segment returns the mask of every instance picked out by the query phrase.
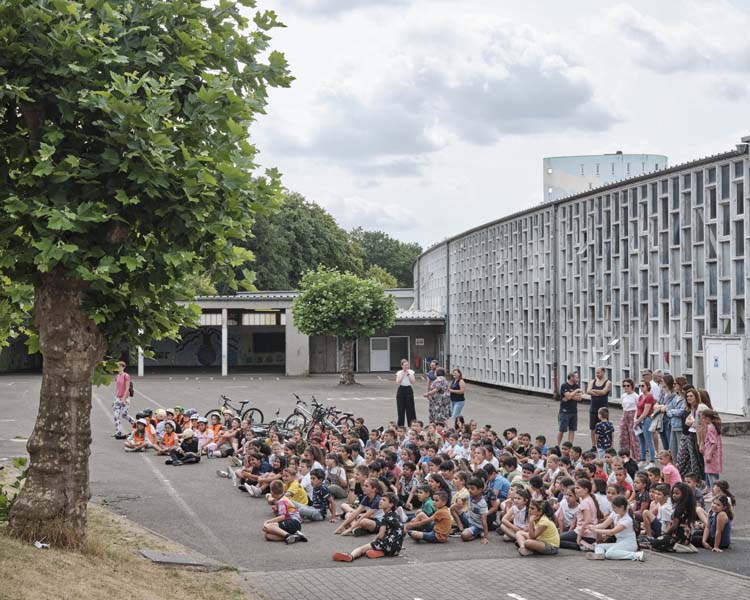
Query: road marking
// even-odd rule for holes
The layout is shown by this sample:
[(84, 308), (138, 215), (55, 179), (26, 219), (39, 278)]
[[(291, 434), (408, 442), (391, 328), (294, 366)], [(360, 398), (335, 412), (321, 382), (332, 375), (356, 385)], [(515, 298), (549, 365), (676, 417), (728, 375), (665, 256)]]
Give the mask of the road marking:
[(17, 382), (10, 382), (6, 384), (8, 385), (6, 386), (12, 386)]
[(172, 498), (190, 519), (191, 526), (196, 527), (202, 531), (203, 535), (211, 541), (215, 547), (225, 554), (226, 549), (222, 542), (210, 528), (202, 522), (200, 518), (182, 497), (179, 493), (145, 454), (141, 454), (141, 457), (151, 469), (155, 475), (164, 485), (168, 493)]
[(246, 385), (240, 385), (238, 386), (226, 386), (225, 389), (245, 389), (249, 387)]
[(13, 419), (0, 419), (0, 422), (14, 422), (17, 420)]
[(610, 597), (590, 589), (586, 588), (583, 588), (578, 590), (599, 599), (600, 600), (614, 600), (614, 599)]
[(515, 599), (516, 600), (526, 600), (526, 598), (514, 593), (508, 593), (507, 596), (508, 596)]
[[(226, 554), (227, 550), (221, 541), (212, 530), (205, 525), (198, 516), (177, 491), (145, 454), (140, 454), (141, 457), (151, 469), (159, 480), (163, 483), (168, 493), (179, 507), (181, 508), (190, 519), (191, 526), (199, 528), (203, 534), (222, 554)], [(92, 394), (95, 400), (107, 417), (111, 416), (110, 412), (102, 399), (96, 394)]]
[(164, 405), (144, 394), (140, 391), (136, 389), (134, 391), (148, 401), (163, 409), (167, 408)]

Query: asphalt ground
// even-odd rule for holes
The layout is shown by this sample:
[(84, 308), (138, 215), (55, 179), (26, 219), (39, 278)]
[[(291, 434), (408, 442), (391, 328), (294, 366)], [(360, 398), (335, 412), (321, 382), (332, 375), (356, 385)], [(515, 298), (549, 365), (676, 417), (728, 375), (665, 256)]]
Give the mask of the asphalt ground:
[[(263, 542), (260, 525), (271, 515), (265, 500), (248, 498), (215, 474), (228, 460), (208, 460), (178, 468), (165, 465), (163, 456), (123, 453), (122, 443), (113, 439), (111, 413), (113, 387), (94, 389), (92, 421), (91, 487), (93, 501), (210, 557), (241, 569), (250, 589), (256, 589), (268, 598), (287, 598), (299, 592), (315, 599), (319, 581), (321, 599), (349, 598), (370, 581), (392, 582), (391, 598), (453, 598), (460, 589), (495, 591), (501, 581), (503, 596), (526, 599), (551, 597), (538, 591), (558, 586), (555, 598), (591, 598), (619, 600), (636, 592), (653, 593), (653, 575), (664, 584), (664, 598), (681, 597), (682, 593), (713, 593), (709, 586), (716, 585), (728, 593), (750, 597), (750, 581), (730, 574), (750, 576), (750, 526), (746, 501), (750, 496), (750, 465), (747, 460), (748, 437), (724, 438), (725, 474), (738, 498), (732, 549), (720, 555), (702, 551), (695, 555), (662, 556), (649, 552), (647, 564), (592, 563), (576, 552), (562, 551), (559, 557), (523, 559), (496, 535), (487, 546), (451, 539), (447, 545), (418, 544), (406, 539), (401, 557), (376, 561), (363, 559), (346, 566), (329, 559), (334, 551), (348, 551), (368, 539), (341, 538), (333, 534), (334, 525), (324, 522), (303, 525), (310, 543), (290, 545)], [(142, 409), (181, 405), (204, 412), (218, 405), (220, 393), (237, 400), (249, 399), (270, 419), (278, 409), (283, 417), (294, 409), (293, 392), (308, 400), (313, 393), (319, 400), (363, 416), (371, 428), (395, 419), (395, 384), (385, 376), (359, 375), (360, 386), (340, 387), (335, 376), (289, 378), (274, 374), (258, 375), (244, 374), (223, 378), (202, 373), (162, 374), (133, 379), (136, 392), (130, 414)], [(557, 403), (538, 396), (518, 394), (468, 384), (465, 416), (500, 430), (510, 426), (555, 439)], [(36, 375), (0, 375), (0, 461), (25, 454), (24, 442), (33, 429), (41, 377)], [(601, 582), (605, 573), (627, 584), (628, 594)], [(417, 416), (426, 418), (426, 403), (417, 399)], [(586, 447), (588, 432), (584, 430), (575, 440)], [(557, 567), (540, 569), (539, 560), (551, 561)], [(583, 423), (588, 407), (580, 407), (580, 419)], [(619, 409), (612, 409), (612, 421), (619, 420)]]

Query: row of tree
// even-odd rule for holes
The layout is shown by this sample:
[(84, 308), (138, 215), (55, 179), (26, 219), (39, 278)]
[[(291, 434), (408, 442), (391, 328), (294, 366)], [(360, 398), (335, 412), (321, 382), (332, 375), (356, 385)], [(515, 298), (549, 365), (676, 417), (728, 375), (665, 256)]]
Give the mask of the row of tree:
[[(245, 246), (254, 253), (255, 287), (262, 290), (286, 290), (297, 289), (305, 272), (316, 269), (320, 265), (377, 280), (387, 288), (413, 287), (412, 264), (422, 251), (420, 244), (402, 242), (381, 231), (367, 231), (359, 227), (349, 232), (339, 226), (331, 215), (316, 203), (308, 201), (299, 193), (287, 193), (278, 210), (256, 214), (251, 236)], [(229, 292), (219, 286), (219, 291)], [(242, 278), (238, 271), (237, 278)]]

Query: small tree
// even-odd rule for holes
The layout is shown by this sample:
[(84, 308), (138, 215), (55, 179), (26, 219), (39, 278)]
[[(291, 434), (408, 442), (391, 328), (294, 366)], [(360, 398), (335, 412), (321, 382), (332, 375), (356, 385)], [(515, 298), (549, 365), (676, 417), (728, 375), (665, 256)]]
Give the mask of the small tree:
[(398, 287), (398, 283), (395, 277), (388, 272), (388, 271), (377, 265), (371, 265), (365, 274), (366, 278), (375, 280), (382, 284), (384, 288), (389, 289)]
[(0, 2), (0, 285), (0, 343), (19, 331), (19, 320), (30, 319), (26, 329), (44, 357), (39, 409), (36, 424), (27, 446), (31, 458), (27, 479), (10, 515), (9, 532), (16, 537), (75, 547), (84, 543), (89, 492), (90, 417), (92, 381), (108, 349), (124, 341), (132, 347), (177, 334), (180, 326), (195, 323), (199, 310), (179, 303), (186, 295), (186, 280), (210, 272), (216, 278), (234, 279), (234, 269), (253, 255), (237, 243), (249, 237), (253, 211), (279, 200), (278, 174), (272, 170), (254, 178), (256, 149), (248, 140), (248, 130), (256, 115), (263, 112), (269, 86), (286, 86), (291, 81), (283, 55), (269, 51), (269, 31), (280, 25), (272, 11), (246, 15), (254, 0), (203, 2), (196, 0), (9, 0)]
[(300, 295), (295, 299), (292, 310), (295, 324), (306, 335), (326, 335), (342, 337), (341, 383), (347, 385), (354, 384), (354, 350), (356, 338), (369, 337), (377, 331), (390, 328), (395, 321), (396, 305), (392, 296), (385, 294), (383, 286), (373, 279), (362, 279), (350, 273), (343, 273), (320, 266), (316, 271), (309, 271), (302, 279)]

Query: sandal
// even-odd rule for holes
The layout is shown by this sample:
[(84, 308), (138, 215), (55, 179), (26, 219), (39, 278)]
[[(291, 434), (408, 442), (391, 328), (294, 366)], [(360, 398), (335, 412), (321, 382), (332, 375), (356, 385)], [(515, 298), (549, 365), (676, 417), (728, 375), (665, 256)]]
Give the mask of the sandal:
[(337, 552), (332, 555), (332, 559), (335, 561), (342, 562), (352, 562), (354, 557), (350, 554), (341, 552)]

